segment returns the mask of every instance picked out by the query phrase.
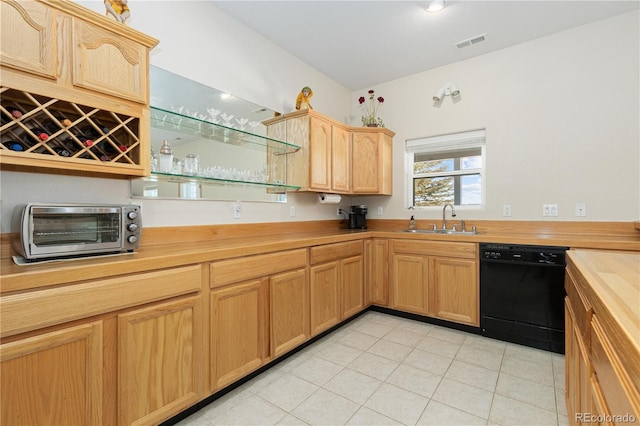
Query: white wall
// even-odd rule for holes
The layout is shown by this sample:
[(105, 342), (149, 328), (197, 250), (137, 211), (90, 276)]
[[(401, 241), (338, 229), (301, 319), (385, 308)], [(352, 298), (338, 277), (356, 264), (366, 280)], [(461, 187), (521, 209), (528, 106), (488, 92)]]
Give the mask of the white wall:
[[(375, 86), (376, 94), (386, 98), (379, 112), (387, 127), (397, 132), (394, 141), (394, 195), (387, 199), (369, 197), (370, 217), (377, 218), (376, 206), (384, 206), (384, 218), (407, 218), (414, 213), (417, 219), (441, 218), (442, 208), (413, 212), (408, 211), (405, 186), (404, 141), (410, 139), (482, 128), (487, 129), (486, 209), (458, 209), (460, 219), (502, 219), (502, 204), (512, 205), (512, 220), (563, 220), (630, 221), (640, 219), (640, 126), (639, 15), (636, 11), (467, 60)], [(430, 98), (447, 82), (456, 82), (462, 92), (457, 102), (448, 97), (437, 107)], [(542, 218), (542, 204), (559, 204), (559, 217)], [(369, 88), (364, 88), (352, 94), (352, 108), (358, 120), (360, 113), (356, 99)], [(586, 203), (587, 217), (575, 217), (575, 203)]]
[[(572, 215), (576, 201), (587, 203), (587, 220), (636, 220), (640, 218), (639, 85), (639, 14), (634, 12), (465, 61), (375, 86), (377, 93), (386, 99), (380, 114), (388, 127), (397, 133), (394, 142), (394, 195), (390, 197), (352, 197), (343, 199), (342, 208), (354, 202), (369, 204), (370, 218), (378, 218), (376, 206), (384, 206), (384, 218), (408, 218), (405, 201), (403, 143), (408, 139), (486, 127), (487, 131), (487, 209), (461, 211), (459, 216), (468, 219), (501, 219), (502, 204), (511, 204), (515, 220), (541, 220), (541, 203), (559, 203), (561, 220), (578, 220)], [(342, 121), (358, 124), (360, 113), (356, 101), (369, 87), (352, 93), (203, 1), (166, 2), (162, 1), (133, 1), (131, 26), (161, 40), (150, 56), (152, 64), (276, 110), (290, 110), (301, 87), (308, 85), (314, 89), (314, 109)], [(314, 194), (290, 194), (288, 204), (242, 203), (242, 218), (232, 219), (232, 202), (133, 200), (142, 204), (146, 227), (207, 224), (335, 219), (336, 206), (318, 204)], [(8, 217), (16, 204), (31, 201), (54, 202), (129, 202), (129, 183), (122, 180), (59, 176), (0, 171), (2, 232), (10, 232)], [(446, 81), (455, 81), (462, 90), (461, 100), (454, 104), (449, 97), (438, 107), (434, 107), (430, 97)], [(78, 2), (103, 14), (103, 1)], [(416, 218), (439, 218), (441, 211), (416, 212)], [(296, 217), (289, 216), (291, 206), (296, 205)]]

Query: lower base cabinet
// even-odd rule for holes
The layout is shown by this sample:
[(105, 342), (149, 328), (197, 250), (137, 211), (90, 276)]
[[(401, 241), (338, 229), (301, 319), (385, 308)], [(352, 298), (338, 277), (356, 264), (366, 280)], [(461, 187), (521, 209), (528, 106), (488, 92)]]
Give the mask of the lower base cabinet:
[(159, 304), (118, 315), (118, 423), (123, 425), (136, 424), (156, 424), (187, 408), (196, 403), (201, 395), (198, 391), (200, 378), (199, 369), (204, 362), (203, 356), (201, 295)]
[(388, 306), (389, 302), (389, 240), (375, 238), (364, 241), (365, 247), (365, 304), (372, 304), (382, 306)]
[(266, 279), (258, 279), (214, 290), (211, 294), (210, 313), (211, 365), (210, 364), (212, 390), (217, 390), (235, 381), (261, 366), (265, 357), (265, 318), (264, 307)]
[(103, 332), (102, 321), (96, 321), (30, 337), (1, 345), (1, 390), (2, 399), (0, 423), (5, 426), (16, 425), (102, 425), (103, 387)]
[(309, 293), (305, 268), (274, 275), (269, 279), (270, 299), (269, 311), (270, 321), (270, 339), (271, 357), (275, 358), (293, 349), (306, 341), (310, 337), (309, 324)]
[(479, 305), (478, 264), (477, 260), (441, 257), (431, 257), (429, 268), (429, 313), (435, 317), (446, 320), (469, 325), (479, 325)]

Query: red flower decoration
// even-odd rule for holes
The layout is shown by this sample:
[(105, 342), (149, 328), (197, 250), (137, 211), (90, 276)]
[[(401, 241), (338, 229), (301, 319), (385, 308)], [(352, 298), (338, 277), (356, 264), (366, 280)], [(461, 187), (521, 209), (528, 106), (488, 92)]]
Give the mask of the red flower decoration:
[[(362, 122), (364, 126), (376, 126), (385, 127), (380, 117), (377, 117), (377, 110), (380, 105), (384, 102), (384, 98), (380, 96), (376, 98), (374, 89), (370, 89), (368, 92), (368, 103), (364, 105), (365, 113), (362, 118)], [(364, 96), (360, 96), (358, 100), (359, 104), (363, 106), (367, 100)]]
[(361, 96), (359, 99), (359, 103), (362, 104), (365, 102), (365, 97)]

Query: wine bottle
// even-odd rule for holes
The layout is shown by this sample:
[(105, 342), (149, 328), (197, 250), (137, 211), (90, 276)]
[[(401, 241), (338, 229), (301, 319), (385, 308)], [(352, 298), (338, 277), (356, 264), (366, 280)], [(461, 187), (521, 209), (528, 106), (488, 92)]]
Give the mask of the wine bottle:
[(41, 128), (36, 127), (34, 128), (29, 128), (28, 132), (23, 133), (22, 140), (30, 146), (41, 141), (47, 141), (49, 138), (49, 134), (45, 130)]
[(27, 148), (21, 143), (13, 140), (9, 140), (4, 142), (3, 141), (3, 145), (9, 149), (9, 150), (23, 152), (21, 151), (26, 151)]
[(58, 123), (62, 124), (65, 128), (69, 128), (73, 122), (62, 114), (58, 112), (59, 113), (54, 113), (54, 116), (57, 121), (50, 119), (47, 120), (44, 125), (48, 131), (52, 134), (59, 131), (61, 128)]
[(1, 125), (4, 125), (12, 121), (21, 119), (24, 112), (21, 108), (14, 106), (7, 105), (3, 105), (3, 108), (9, 113), (8, 117), (4, 111), (0, 114), (1, 118)]

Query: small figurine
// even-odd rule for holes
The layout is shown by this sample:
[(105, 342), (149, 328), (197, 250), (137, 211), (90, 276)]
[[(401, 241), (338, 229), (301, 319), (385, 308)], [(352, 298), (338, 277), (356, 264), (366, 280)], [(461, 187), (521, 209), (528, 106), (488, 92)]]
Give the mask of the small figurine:
[(130, 16), (130, 11), (127, 4), (129, 0), (103, 0), (106, 8), (106, 14), (108, 17), (110, 13), (115, 20), (122, 23), (126, 23), (126, 21)]
[(296, 110), (307, 109), (313, 109), (310, 103), (310, 99), (313, 95), (313, 91), (307, 86), (305, 86), (298, 95), (296, 101)]

